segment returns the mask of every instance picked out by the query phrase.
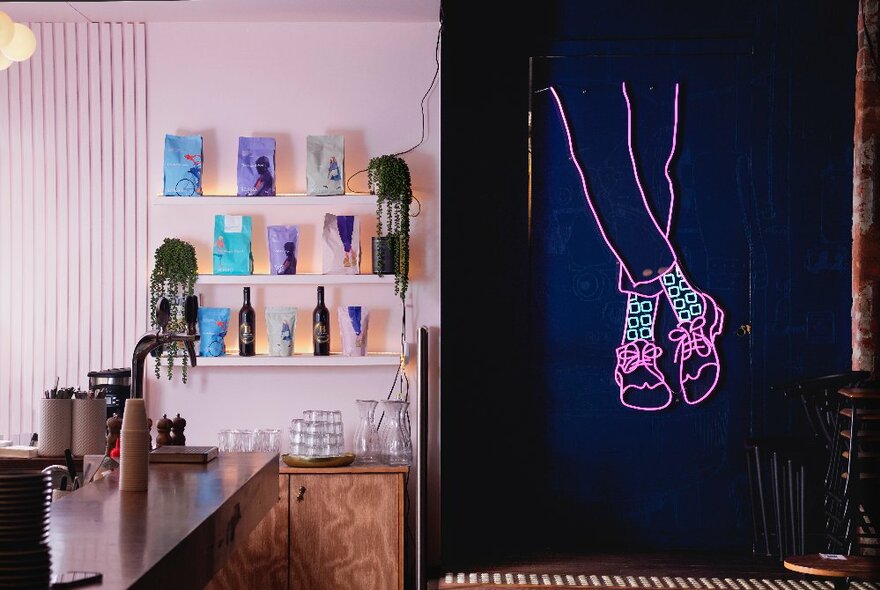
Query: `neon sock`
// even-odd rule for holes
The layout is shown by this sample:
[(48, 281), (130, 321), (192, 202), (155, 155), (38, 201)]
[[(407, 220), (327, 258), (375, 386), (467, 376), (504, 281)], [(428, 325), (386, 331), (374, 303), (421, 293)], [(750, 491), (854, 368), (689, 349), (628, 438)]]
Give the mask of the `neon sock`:
[(630, 342), (638, 340), (654, 340), (654, 321), (656, 309), (655, 299), (641, 296), (636, 294), (630, 293), (628, 298), (625, 325), (624, 338), (623, 342)]
[(691, 286), (678, 267), (674, 264), (661, 278), (663, 288), (680, 322), (690, 321), (702, 315), (705, 309), (698, 294)]

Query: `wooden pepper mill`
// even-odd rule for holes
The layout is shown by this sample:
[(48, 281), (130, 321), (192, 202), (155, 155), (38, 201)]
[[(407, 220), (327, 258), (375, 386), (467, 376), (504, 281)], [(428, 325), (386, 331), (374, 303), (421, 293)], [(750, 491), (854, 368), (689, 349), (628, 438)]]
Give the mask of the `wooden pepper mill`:
[(168, 419), (167, 415), (163, 414), (162, 418), (157, 421), (157, 435), (156, 442), (157, 448), (167, 445), (173, 445), (171, 433), (172, 420)]
[(148, 447), (149, 451), (153, 449), (153, 447), (152, 430), (153, 422), (152, 418), (148, 418), (147, 420), (148, 424), (148, 436), (149, 440)]
[(117, 413), (114, 413), (111, 418), (107, 419), (107, 428), (108, 432), (107, 439), (107, 446), (106, 453), (109, 455), (114, 448), (116, 447), (122, 424), (122, 420)]
[(170, 444), (181, 446), (185, 446), (185, 437), (184, 430), (186, 426), (186, 420), (178, 413), (172, 421), (172, 432), (171, 437), (173, 442)]

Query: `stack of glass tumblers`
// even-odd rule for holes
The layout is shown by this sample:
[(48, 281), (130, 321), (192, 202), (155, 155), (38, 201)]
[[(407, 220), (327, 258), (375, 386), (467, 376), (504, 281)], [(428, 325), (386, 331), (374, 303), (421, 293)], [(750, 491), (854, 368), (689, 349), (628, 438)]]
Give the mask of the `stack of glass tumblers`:
[(296, 418), (291, 421), (289, 454), (294, 456), (311, 457), (333, 457), (342, 455), (344, 444), (342, 414), (341, 410), (305, 410), (302, 418)]
[(218, 451), (223, 452), (271, 452), (276, 453), (280, 452), (281, 429), (226, 429), (218, 432)]

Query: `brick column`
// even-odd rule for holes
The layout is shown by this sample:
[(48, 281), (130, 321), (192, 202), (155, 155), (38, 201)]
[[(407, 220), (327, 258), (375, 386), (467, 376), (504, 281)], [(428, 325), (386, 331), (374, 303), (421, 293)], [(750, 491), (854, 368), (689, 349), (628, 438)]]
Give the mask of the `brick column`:
[(854, 133), (852, 288), (853, 303), (852, 312), (852, 369), (872, 371), (874, 379), (880, 377), (880, 352), (877, 348), (880, 337), (880, 252), (880, 202), (878, 198), (880, 163), (880, 86), (878, 82), (878, 52), (880, 48), (880, 28), (878, 24), (878, 7), (880, 0), (860, 0), (858, 23), (858, 48), (856, 66), (855, 118)]

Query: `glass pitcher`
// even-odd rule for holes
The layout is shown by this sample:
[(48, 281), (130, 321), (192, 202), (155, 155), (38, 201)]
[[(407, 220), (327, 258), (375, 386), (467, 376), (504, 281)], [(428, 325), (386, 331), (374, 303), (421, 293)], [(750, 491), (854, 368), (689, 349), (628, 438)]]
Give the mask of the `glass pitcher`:
[(378, 404), (378, 400), (356, 400), (357, 407), (359, 412), (359, 422), (353, 438), (353, 451), (355, 455), (354, 464), (363, 465), (377, 464), (380, 459), (380, 452), (378, 438), (374, 421), (374, 413)]
[(408, 436), (404, 429), (404, 413), (408, 406), (408, 402), (401, 400), (383, 400), (381, 404), (384, 412), (384, 427), (382, 439), (382, 450), (383, 462), (389, 465), (407, 465), (411, 464), (412, 453), (411, 446), (408, 442)]

